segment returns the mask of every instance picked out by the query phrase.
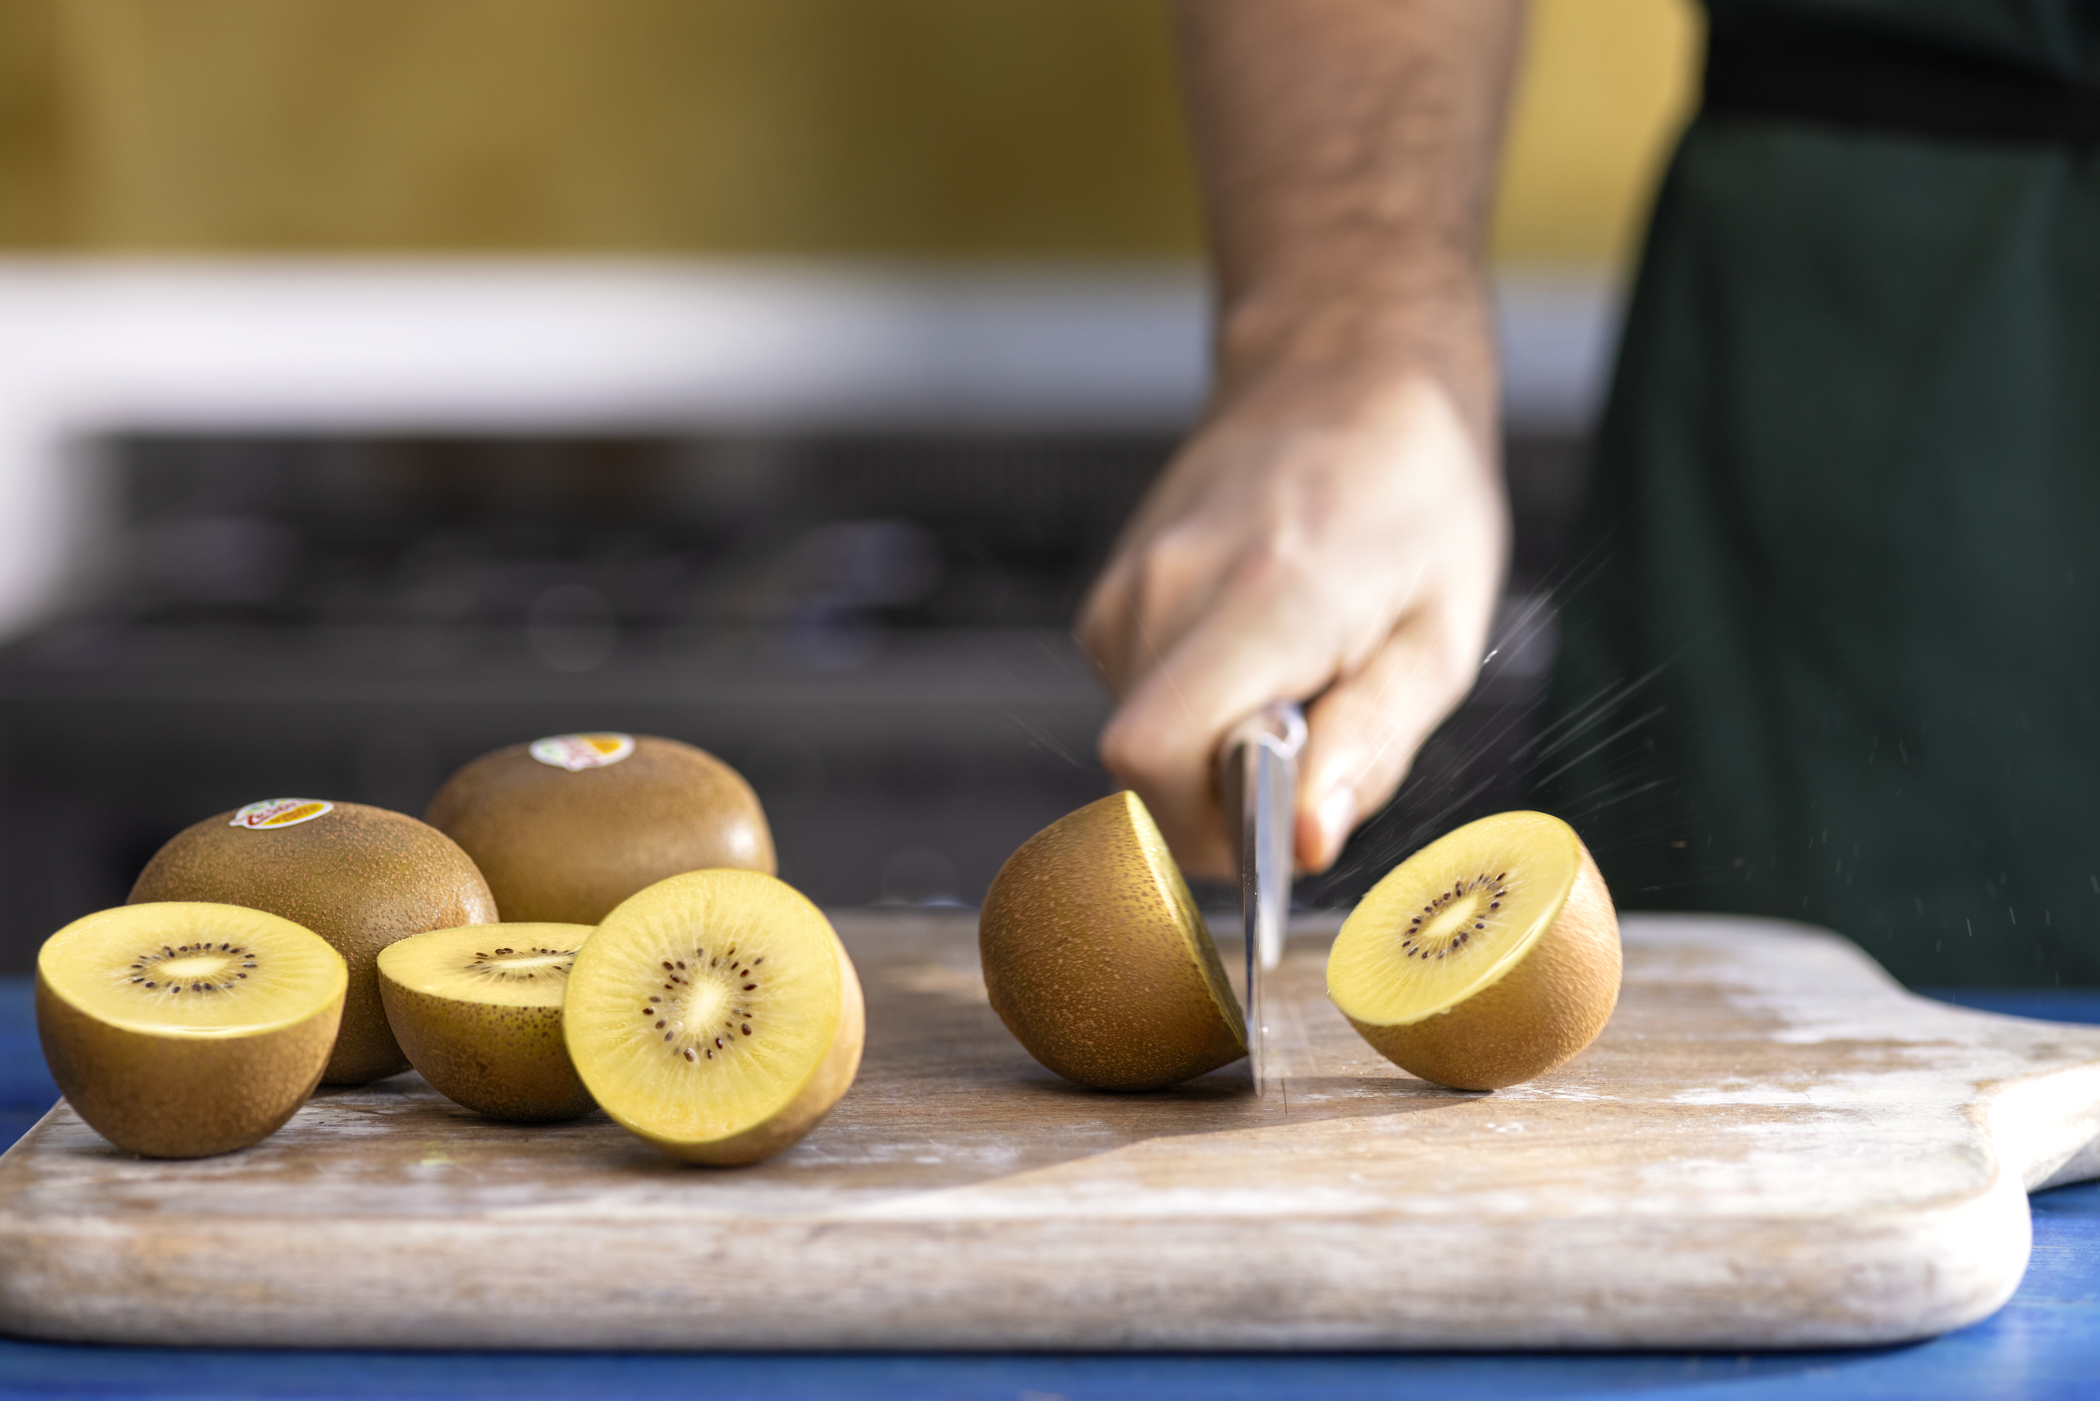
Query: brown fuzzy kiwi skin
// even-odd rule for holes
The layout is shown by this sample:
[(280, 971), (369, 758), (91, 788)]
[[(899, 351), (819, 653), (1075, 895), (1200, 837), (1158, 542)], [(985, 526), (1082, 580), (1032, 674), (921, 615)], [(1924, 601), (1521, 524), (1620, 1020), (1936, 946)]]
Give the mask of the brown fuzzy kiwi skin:
[(66, 1100), (85, 1122), (121, 1149), (148, 1157), (187, 1158), (211, 1156), (248, 1147), (280, 1128), (314, 1092), (334, 1045), (345, 1003), (340, 995), (298, 1023), (251, 1036), (214, 1038), (154, 1034), (112, 1026), (83, 1012), (53, 990), (40, 972), (34, 990), (40, 1041), (51, 1072)]
[(437, 1091), (464, 1107), (493, 1118), (517, 1122), (552, 1122), (575, 1118), (592, 1111), (596, 1104), (576, 1073), (563, 1037), (561, 1008), (500, 1006), (432, 995), (402, 986), (381, 974), (380, 990), (391, 1028), (413, 1066)]
[(232, 810), (204, 820), (177, 834), (147, 863), (127, 899), (128, 905), (154, 901), (210, 901), (266, 911), (311, 929), (336, 949), (349, 966), (349, 985), (341, 1027), (321, 1082), (355, 1086), (410, 1068), (388, 1023), (378, 987), (376, 961), (379, 950), (396, 940), (442, 927), (496, 923), (496, 907), (485, 880), (465, 852), (443, 833), (405, 814), (353, 803), (336, 803), (332, 811), (292, 826), (254, 830), (232, 827)]
[(721, 1167), (745, 1166), (775, 1156), (804, 1137), (843, 1096), (854, 1081), (863, 1053), (866, 1025), (863, 992), (854, 967), (842, 943), (836, 945), (839, 962), (841, 1007), (839, 1022), (827, 1053), (796, 1098), (768, 1119), (739, 1134), (700, 1144), (669, 1142), (626, 1125), (667, 1153), (686, 1162)]
[(674, 740), (637, 734), (633, 752), (618, 763), (571, 772), (532, 759), (529, 745), (512, 745), (472, 760), (446, 780), (428, 808), (425, 819), (458, 842), (484, 872), (504, 921), (597, 924), (622, 900), (659, 880), (696, 869), (731, 868), (774, 874), (777, 864), (770, 831), (756, 795), (737, 771), (705, 751)]
[(1404, 1025), (1383, 1027), (1349, 1018), (1364, 1039), (1394, 1064), (1423, 1079), (1458, 1090), (1492, 1091), (1533, 1079), (1570, 1059), (1597, 1038), (1614, 1010), (1621, 980), (1621, 948), (1615, 912), (1606, 884), (1590, 853), (1578, 844), (1581, 865), (1557, 918), (1516, 966), (1489, 986), (1444, 1012)]
[(1162, 841), (1155, 855), (1166, 877), (1164, 884), (1148, 861), (1139, 833), (1154, 828), (1136, 795), (1124, 791), (1083, 807), (1030, 838), (1006, 861), (990, 886), (980, 916), (980, 955), (990, 1003), (1014, 1036), (1043, 1066), (1083, 1086), (1114, 1091), (1146, 1091), (1171, 1086), (1245, 1056), (1244, 1030), (1206, 927)]

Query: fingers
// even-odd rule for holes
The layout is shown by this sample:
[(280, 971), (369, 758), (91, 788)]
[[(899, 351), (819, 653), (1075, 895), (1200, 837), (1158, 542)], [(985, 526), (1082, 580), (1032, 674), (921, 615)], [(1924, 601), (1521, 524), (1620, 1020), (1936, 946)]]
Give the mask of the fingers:
[(1087, 598), (1076, 629), (1078, 640), (1113, 693), (1121, 695), (1173, 651), (1187, 628), (1211, 601), (1217, 574), (1225, 563), (1223, 542), (1209, 532), (1184, 526), (1162, 529), (1112, 562)]
[(1423, 741), (1464, 701), (1476, 678), (1488, 611), (1477, 602), (1460, 617), (1443, 607), (1404, 614), (1385, 644), (1360, 669), (1339, 678), (1307, 711), (1308, 741), (1301, 759), (1296, 847), (1300, 869), (1316, 872), (1330, 867), (1358, 822), (1381, 809), (1397, 791)]
[(1184, 868), (1194, 875), (1228, 876), (1232, 857), (1215, 790), (1215, 748), (1232, 725), (1274, 700), (1316, 697), (1301, 782), (1300, 862), (1312, 870), (1330, 864), (1353, 824), (1392, 794), (1422, 739), (1463, 696), (1473, 679), (1504, 557), (1506, 516), (1490, 460), (1450, 396), (1428, 381), (1409, 378), (1341, 420), (1219, 423), (1183, 451), (1084, 606), (1078, 636), (1122, 704), (1103, 733), (1099, 752), (1112, 775), (1143, 797)]
[(1121, 696), (1131, 669), (1131, 566), (1121, 555), (1111, 561), (1089, 591), (1075, 624), (1074, 636), (1111, 694)]
[(1166, 655), (1142, 675), (1102, 735), (1101, 755), (1111, 774), (1143, 796), (1180, 861), (1191, 874), (1219, 877), (1231, 874), (1231, 853), (1216, 799), (1214, 765), (1219, 737), (1234, 724), (1277, 697), (1306, 696), (1322, 688), (1333, 671), (1335, 657), (1351, 650), (1340, 636), (1336, 610), (1324, 604), (1314, 575), (1296, 563), (1269, 560), (1243, 564), (1231, 577), (1223, 593)]

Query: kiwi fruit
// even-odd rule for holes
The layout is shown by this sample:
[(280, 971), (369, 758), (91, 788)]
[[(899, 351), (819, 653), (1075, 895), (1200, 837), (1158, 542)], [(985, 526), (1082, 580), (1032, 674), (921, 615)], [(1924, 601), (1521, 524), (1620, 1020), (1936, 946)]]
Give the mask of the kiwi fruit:
[(1373, 1048), (1413, 1075), (1460, 1090), (1493, 1090), (1534, 1078), (1569, 1059), (1596, 1038), (1614, 1009), (1621, 981), (1621, 953), (1615, 912), (1604, 879), (1574, 830), (1557, 818), (1538, 812), (1511, 812), (1480, 819), (1429, 844), (1380, 880), (1350, 914), (1332, 946), (1327, 971), (1329, 997)]
[(314, 932), (272, 914), (225, 904), (180, 902), (136, 904), (84, 916), (49, 937), (38, 954), (35, 999), (38, 1033), (53, 1077), (68, 1102), (90, 1126), (121, 1149), (152, 1157), (189, 1158), (234, 1151), (264, 1139), (287, 1121), (317, 1086), (335, 1043), (349, 979), (344, 959)]
[(140, 874), (126, 902), (210, 901), (266, 911), (304, 926), (324, 938), (347, 961), (350, 982), (339, 1035), (323, 1078), (326, 1084), (361, 1084), (409, 1068), (389, 1027), (378, 989), (376, 958), (379, 950), (399, 939), (437, 928), (496, 922), (496, 906), (480, 873), (461, 848), (435, 829), (406, 815), (360, 804), (279, 798), (208, 818), (180, 832), (158, 851)]
[(596, 924), (625, 898), (665, 877), (700, 869), (731, 868), (773, 874), (777, 865), (770, 831), (756, 795), (736, 770), (702, 750), (675, 740), (604, 732), (555, 736), (494, 751), (468, 763), (444, 782), (425, 815), (429, 822), (458, 842), (485, 874), (504, 921)]
[(595, 1100), (615, 1121), (678, 1159), (723, 1166), (751, 1163), (778, 1153), (804, 1136), (848, 1089), (858, 1069), (865, 1031), (862, 991), (851, 962), (824, 914), (791, 887), (764, 873), (716, 869), (678, 875), (649, 886), (612, 910), (579, 952), (570, 977), (563, 1018), (566, 1041), (577, 1072)]
[(594, 1104), (571, 1064), (562, 1033), (562, 1004), (575, 955), (591, 932), (590, 926), (523, 922), (433, 930), (393, 943), (380, 951), (377, 962), (379, 986), (389, 1025), (412, 1064), (436, 1090), (465, 1107), (497, 1119), (547, 1123), (588, 1113)]
[(1085, 806), (1031, 837), (1005, 862), (989, 888), (980, 916), (980, 953), (989, 1002), (1019, 1042), (1045, 1067), (1082, 1085), (1106, 1090), (1135, 1091), (1169, 1087), (1246, 1055), (1244, 1019), (1208, 931), (1162, 835), (1141, 799), (1127, 790)]

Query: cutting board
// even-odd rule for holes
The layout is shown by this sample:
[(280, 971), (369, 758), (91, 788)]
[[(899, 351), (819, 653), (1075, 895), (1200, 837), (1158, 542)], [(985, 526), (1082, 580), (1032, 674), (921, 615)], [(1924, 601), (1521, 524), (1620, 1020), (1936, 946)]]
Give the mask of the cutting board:
[(62, 1104), (0, 1162), (0, 1329), (22, 1336), (129, 1343), (572, 1348), (1731, 1348), (1867, 1344), (1920, 1337), (1986, 1317), (2015, 1290), (2030, 1250), (2029, 1189), (2100, 1175), (2100, 1031), (1967, 1012), (1907, 996), (1848, 942), (1796, 925), (1705, 917), (1628, 917), (1624, 996), (1602, 1039), (1565, 1067), (1528, 1085), (1490, 1094), (1450, 1092), (1408, 1077), (1373, 1054), (1323, 998), (1330, 921), (1296, 929), (1275, 998), (1280, 1087), (1258, 1099), (1235, 1068), (1169, 1092), (1116, 1096), (1079, 1090), (1034, 1066), (986, 1006), (969, 914), (858, 914), (838, 920), (870, 994), (867, 1060), (853, 1091), (800, 1146), (755, 1169), (713, 1170), (673, 1164), (598, 1116), (551, 1128), (496, 1124), (449, 1104), (413, 1075), (317, 1098), (265, 1144), (214, 1160), (150, 1162), (112, 1150)]

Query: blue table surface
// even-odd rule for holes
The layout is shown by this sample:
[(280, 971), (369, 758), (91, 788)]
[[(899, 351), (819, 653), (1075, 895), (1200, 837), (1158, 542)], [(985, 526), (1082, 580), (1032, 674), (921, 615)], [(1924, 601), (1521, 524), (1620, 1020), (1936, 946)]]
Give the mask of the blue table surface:
[[(2033, 1197), (2034, 1245), (2027, 1276), (2010, 1304), (1983, 1323), (1923, 1343), (1864, 1351), (1748, 1354), (1373, 1354), (1141, 1355), (1117, 1354), (549, 1354), (192, 1350), (49, 1345), (0, 1339), (0, 1396), (80, 1398), (408, 1397), (633, 1398), (691, 1396), (720, 1401), (748, 1398), (911, 1398), (915, 1401), (1088, 1401), (1318, 1397), (1707, 1398), (1711, 1401), (1811, 1400), (1830, 1397), (1973, 1398), (2100, 1397), (2100, 1183), (2056, 1189)], [(36, 1044), (29, 980), (0, 978), (0, 1142), (18, 1138), (57, 1098)], [(2100, 991), (1941, 991), (1950, 1002), (2011, 1014), (2100, 1024)]]

